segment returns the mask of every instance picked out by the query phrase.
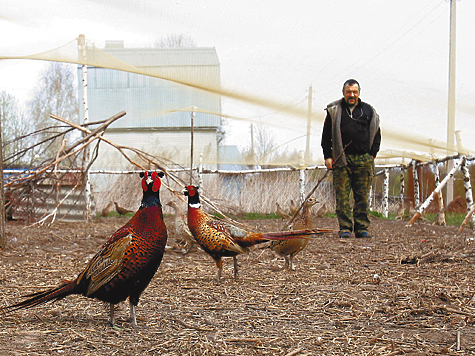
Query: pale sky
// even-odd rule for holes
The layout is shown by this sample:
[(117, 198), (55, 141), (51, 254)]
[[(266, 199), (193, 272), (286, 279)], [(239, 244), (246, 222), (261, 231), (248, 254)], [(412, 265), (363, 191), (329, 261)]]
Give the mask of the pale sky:
[[(450, 2), (443, 0), (355, 1), (343, 0), (273, 1), (214, 1), (208, 0), (162, 1), (140, 0), (30, 1), (26, 0), (12, 1), (1, 0), (0, 31), (3, 35), (0, 45), (2, 55), (25, 55), (49, 50), (63, 45), (82, 34), (90, 41), (102, 47), (105, 40), (124, 40), (126, 47), (151, 46), (155, 40), (175, 33), (191, 37), (199, 47), (215, 47), (219, 58), (223, 86), (246, 93), (267, 97), (284, 105), (296, 105), (306, 108), (309, 85), (313, 86), (313, 111), (323, 115), (326, 104), (341, 97), (342, 83), (349, 78), (356, 78), (362, 86), (361, 99), (373, 105), (381, 116), (383, 135), (383, 148), (406, 148), (404, 141), (398, 144), (385, 139), (385, 133), (397, 133), (404, 137), (405, 133), (446, 142), (448, 90), (449, 27)], [(461, 131), (464, 146), (475, 151), (473, 135), (475, 128), (475, 76), (473, 35), (475, 31), (475, 2), (470, 0), (457, 1), (456, 80), (456, 129)], [(44, 62), (3, 60), (0, 64), (0, 88), (25, 101), (38, 81), (38, 70), (45, 66)], [(223, 98), (223, 113), (257, 120), (269, 120), (280, 126), (292, 128), (293, 124), (289, 118), (272, 109), (256, 107)], [(229, 120), (227, 144), (249, 145), (249, 122)], [(315, 155), (321, 155), (320, 140), (322, 121), (312, 122), (311, 148)], [(272, 131), (279, 143), (299, 134), (283, 129)], [(293, 141), (290, 148), (305, 149), (305, 139)]]

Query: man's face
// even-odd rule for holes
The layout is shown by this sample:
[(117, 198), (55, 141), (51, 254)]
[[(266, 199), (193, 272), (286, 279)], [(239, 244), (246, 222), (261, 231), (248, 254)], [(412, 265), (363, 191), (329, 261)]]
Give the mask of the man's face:
[(360, 93), (358, 84), (350, 85), (347, 84), (344, 89), (343, 92), (345, 102), (350, 106), (355, 106), (358, 102), (359, 97)]

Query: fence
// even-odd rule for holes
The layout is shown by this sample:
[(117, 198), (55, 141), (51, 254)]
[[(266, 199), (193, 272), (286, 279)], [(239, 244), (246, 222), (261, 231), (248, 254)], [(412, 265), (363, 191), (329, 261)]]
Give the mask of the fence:
[[(322, 178), (327, 170), (323, 167), (311, 167), (303, 169), (282, 168), (239, 171), (205, 170), (199, 167), (193, 170), (193, 184), (200, 186), (202, 196), (208, 199), (223, 213), (236, 216), (246, 213), (270, 214), (276, 211), (276, 203), (288, 211), (292, 200), (296, 203), (300, 203)], [(425, 199), (431, 190), (419, 187), (420, 177), (416, 173), (421, 166), (432, 165), (438, 167), (439, 161), (421, 163), (414, 161), (406, 166), (376, 166), (370, 198), (371, 209), (386, 216), (398, 213), (402, 207), (407, 211), (411, 208), (418, 208), (422, 199)], [(93, 206), (97, 215), (109, 202), (117, 202), (120, 206), (133, 210), (137, 210), (142, 195), (138, 171), (103, 171), (90, 171), (92, 188)], [(68, 186), (62, 186), (54, 202), (50, 198), (36, 204), (30, 199), (22, 205), (20, 211), (24, 213), (25, 206), (35, 207), (35, 219), (40, 213), (45, 213), (47, 209), (52, 209), (55, 202), (65, 198), (64, 205), (57, 213), (57, 219), (70, 220), (81, 220), (85, 216), (79, 212), (84, 208), (84, 200), (79, 198), (82, 193), (82, 186), (76, 187), (75, 193), (66, 198)], [(182, 194), (183, 186), (190, 183), (190, 171), (181, 169), (167, 171), (176, 178), (164, 177), (161, 197), (164, 213), (173, 213), (173, 209), (164, 204), (170, 200), (182, 199), (184, 204), (185, 200)], [(332, 213), (335, 209), (335, 203), (331, 173), (320, 182), (313, 196), (319, 202), (315, 210), (323, 209)], [(475, 158), (463, 158), (465, 163), (464, 184), (469, 186), (468, 192), (466, 186), (467, 210), (473, 205), (469, 171), (467, 164)], [(42, 191), (53, 192), (52, 188), (42, 187)], [(205, 210), (212, 211), (210, 207), (204, 204)], [(392, 181), (392, 192), (388, 189)], [(415, 170), (411, 177), (410, 173), (411, 169)], [(399, 190), (395, 195), (396, 185)]]

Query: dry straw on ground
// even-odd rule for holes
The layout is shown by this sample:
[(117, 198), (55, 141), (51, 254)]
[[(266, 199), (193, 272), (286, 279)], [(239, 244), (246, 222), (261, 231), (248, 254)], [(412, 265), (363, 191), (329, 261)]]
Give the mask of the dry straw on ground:
[[(170, 233), (169, 246), (157, 274), (143, 295), (138, 308), (138, 329), (134, 330), (127, 321), (129, 307), (123, 302), (118, 308), (118, 329), (108, 326), (108, 309), (103, 303), (78, 296), (69, 297), (56, 303), (0, 316), (0, 355), (328, 355), (427, 355), (444, 354), (475, 355), (474, 232), (467, 228), (459, 235), (456, 227), (435, 226), (420, 222), (407, 229), (402, 221), (372, 220), (373, 239), (339, 239), (330, 235), (311, 241), (306, 249), (295, 258), (295, 271), (282, 271), (283, 261), (275, 257), (269, 249), (256, 248), (248, 255), (239, 256), (240, 274), (238, 281), (232, 280), (232, 259), (225, 259), (222, 283), (216, 286), (216, 268), (211, 258), (198, 249), (182, 256), (173, 235), (173, 217), (165, 217)], [(99, 247), (127, 218), (101, 218), (89, 225), (58, 223), (48, 226), (25, 227), (21, 222), (8, 222), (7, 227), (9, 245), (5, 251), (0, 251), (0, 304), (5, 305), (18, 300), (21, 295), (55, 285), (65, 278), (71, 278), (82, 269)], [(281, 222), (276, 220), (247, 222), (260, 230), (273, 231), (280, 229)], [(317, 218), (313, 226), (335, 228), (335, 219)]]

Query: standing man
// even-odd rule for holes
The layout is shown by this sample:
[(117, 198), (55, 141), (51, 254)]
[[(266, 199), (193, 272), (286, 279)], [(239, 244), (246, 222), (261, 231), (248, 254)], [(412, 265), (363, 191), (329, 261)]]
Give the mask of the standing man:
[[(357, 238), (371, 238), (371, 234), (367, 231), (370, 224), (369, 215), (369, 192), (372, 180), (374, 165), (374, 159), (379, 151), (381, 138), (379, 123), (379, 116), (371, 105), (363, 102), (359, 99), (360, 93), (359, 83), (353, 79), (348, 79), (343, 86), (343, 98), (328, 104), (327, 109), (327, 114), (324, 124), (321, 143), (327, 169), (333, 169), (333, 183), (336, 196), (336, 210), (339, 226), (339, 238), (349, 238), (353, 230)], [(350, 206), (350, 194), (353, 190), (354, 202), (353, 212)]]

